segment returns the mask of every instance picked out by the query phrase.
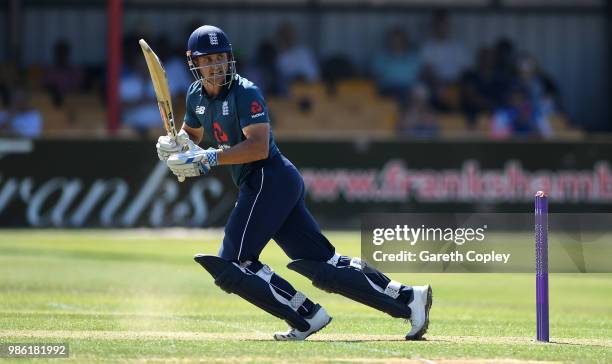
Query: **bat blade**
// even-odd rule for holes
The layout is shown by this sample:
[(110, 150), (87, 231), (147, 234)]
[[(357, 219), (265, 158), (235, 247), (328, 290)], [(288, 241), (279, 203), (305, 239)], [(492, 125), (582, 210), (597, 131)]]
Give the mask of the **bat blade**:
[(144, 39), (139, 39), (139, 45), (141, 46), (152, 81), (155, 91), (159, 109), (166, 131), (174, 138), (176, 138), (176, 131), (170, 93), (166, 73), (158, 57)]
[[(175, 125), (171, 99), (166, 72), (163, 67), (159, 58), (144, 39), (140, 39), (139, 44), (143, 52), (150, 74), (154, 88), (162, 120), (166, 131), (175, 140), (177, 136)], [(186, 178), (183, 176), (178, 176), (178, 181), (183, 182)]]

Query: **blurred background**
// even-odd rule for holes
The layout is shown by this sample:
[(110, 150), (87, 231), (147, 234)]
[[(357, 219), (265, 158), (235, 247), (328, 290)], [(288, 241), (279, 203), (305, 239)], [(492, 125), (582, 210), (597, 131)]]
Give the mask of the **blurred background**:
[(232, 41), (239, 73), (258, 84), (264, 93), (281, 150), (300, 167), (308, 187), (309, 205), (325, 227), (356, 227), (362, 212), (435, 211), (530, 211), (534, 192), (542, 188), (550, 194), (553, 211), (612, 211), (612, 191), (612, 122), (610, 118), (610, 0), (250, 0), (200, 1), (122, 0), (1, 0), (0, 13), (0, 226), (84, 227), (113, 226), (222, 226), (236, 196), (227, 171), (216, 171), (208, 177), (178, 185), (155, 157), (154, 142), (163, 132), (151, 82), (137, 40), (144, 37), (160, 57), (166, 68), (179, 126), (182, 122), (186, 89), (193, 80), (184, 60), (188, 35), (199, 25), (212, 24), (223, 28)]

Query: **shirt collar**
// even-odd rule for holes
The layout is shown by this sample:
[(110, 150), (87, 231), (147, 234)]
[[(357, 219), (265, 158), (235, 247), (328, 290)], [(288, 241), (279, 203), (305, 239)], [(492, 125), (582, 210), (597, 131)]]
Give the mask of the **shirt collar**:
[(216, 97), (209, 97), (205, 90), (202, 83), (200, 87), (200, 92), (203, 97), (208, 101), (213, 101), (220, 100), (226, 98), (230, 90), (237, 81), (238, 80), (234, 79), (229, 88), (227, 85), (222, 87), (221, 91), (219, 93)]

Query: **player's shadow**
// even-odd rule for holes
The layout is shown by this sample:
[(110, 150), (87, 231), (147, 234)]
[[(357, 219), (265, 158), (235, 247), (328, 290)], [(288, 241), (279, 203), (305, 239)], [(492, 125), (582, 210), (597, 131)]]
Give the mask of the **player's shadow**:
[[(393, 338), (365, 338), (345, 339), (337, 338), (339, 339), (312, 338), (302, 341), (287, 341), (290, 342), (314, 342), (347, 343), (352, 343), (375, 342), (425, 342), (432, 341), (427, 339), (415, 340), (407, 340), (400, 336), (397, 339)], [(244, 339), (243, 341), (259, 342), (264, 341), (278, 341), (272, 338), (252, 338), (250, 339)]]
[[(480, 342), (472, 340), (450, 339), (444, 338), (425, 338), (418, 340), (407, 340), (400, 336), (396, 338), (364, 338), (344, 339), (340, 338), (336, 339), (317, 338), (313, 338), (303, 341), (289, 341), (292, 342), (299, 342), (303, 343), (312, 342), (350, 343), (385, 342), (406, 342), (407, 344), (414, 343), (447, 343), (462, 344), (466, 343), (483, 344), (498, 344), (517, 345), (515, 344), (532, 345), (536, 344), (541, 345), (579, 346), (590, 346), (595, 347), (608, 348), (612, 346), (610, 345), (595, 343), (576, 343), (557, 341), (551, 341), (547, 343), (533, 341), (515, 342), (509, 341), (505, 342), (501, 341), (497, 342)], [(272, 338), (270, 339), (257, 339), (256, 338), (243, 340), (246, 341), (277, 341)]]
[(612, 347), (612, 345), (599, 344), (595, 343), (576, 343), (564, 342), (554, 341), (550, 341), (547, 343), (542, 343), (540, 344), (547, 345), (553, 345), (574, 346), (591, 346), (595, 347), (608, 348)]

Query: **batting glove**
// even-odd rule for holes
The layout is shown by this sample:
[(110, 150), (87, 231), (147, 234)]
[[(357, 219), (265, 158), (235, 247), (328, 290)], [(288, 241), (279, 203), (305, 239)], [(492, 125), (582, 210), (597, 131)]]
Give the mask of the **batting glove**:
[(189, 150), (185, 152), (171, 155), (166, 162), (171, 171), (178, 176), (191, 177), (195, 177), (206, 174), (210, 171), (210, 168), (217, 165), (217, 156), (218, 150), (210, 148), (211, 149), (204, 150), (200, 148), (199, 150)]
[(190, 140), (189, 136), (185, 130), (181, 129), (177, 135), (176, 139), (173, 139), (170, 135), (160, 136), (156, 145), (157, 153), (160, 160), (165, 161), (173, 154), (179, 153), (191, 148), (196, 145)]

